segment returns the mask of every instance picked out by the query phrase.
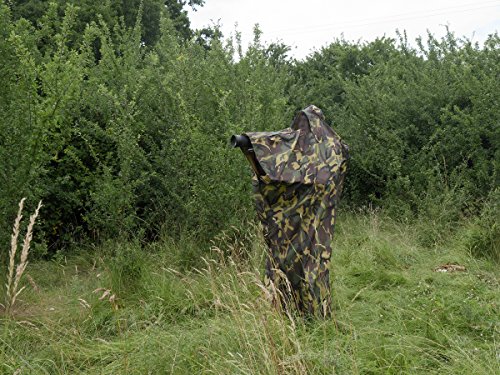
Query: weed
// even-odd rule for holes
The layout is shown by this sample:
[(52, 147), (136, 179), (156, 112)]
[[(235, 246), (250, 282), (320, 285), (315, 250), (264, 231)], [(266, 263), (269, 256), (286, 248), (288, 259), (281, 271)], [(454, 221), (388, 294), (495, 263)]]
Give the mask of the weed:
[(18, 239), (20, 232), (20, 227), (22, 216), (22, 212), (25, 199), (24, 197), (19, 203), (19, 209), (14, 223), (12, 236), (11, 239), (11, 248), (9, 254), (8, 276), (7, 277), (6, 292), (5, 311), (6, 315), (10, 315), (17, 298), (24, 289), (24, 287), (19, 288), (19, 283), (25, 271), (28, 261), (28, 256), (33, 233), (33, 228), (40, 209), (42, 205), (40, 201), (33, 215), (30, 216), (30, 219), (24, 239), (18, 264), (15, 268), (15, 263), (18, 244)]

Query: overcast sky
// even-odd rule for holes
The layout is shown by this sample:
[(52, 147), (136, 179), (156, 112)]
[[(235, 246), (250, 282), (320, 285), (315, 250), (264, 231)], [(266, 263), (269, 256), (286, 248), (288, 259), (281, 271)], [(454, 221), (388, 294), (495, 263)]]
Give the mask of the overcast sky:
[(425, 36), (428, 29), (437, 37), (444, 35), (446, 24), (458, 36), (463, 36), (482, 43), (490, 33), (500, 30), (500, 0), (421, 0), (415, 1), (395, 0), (234, 0), (206, 0), (204, 5), (195, 12), (189, 11), (192, 28), (198, 28), (219, 23), (226, 38), (234, 34), (235, 26), (242, 33), (244, 46), (253, 38), (252, 28), (257, 22), (263, 32), (262, 39), (267, 42), (281, 41), (292, 47), (291, 55), (301, 59), (312, 51), (326, 45), (343, 35), (345, 39), (370, 41), (380, 36), (396, 37), (396, 29), (405, 30), (410, 40), (414, 40), (418, 35)]

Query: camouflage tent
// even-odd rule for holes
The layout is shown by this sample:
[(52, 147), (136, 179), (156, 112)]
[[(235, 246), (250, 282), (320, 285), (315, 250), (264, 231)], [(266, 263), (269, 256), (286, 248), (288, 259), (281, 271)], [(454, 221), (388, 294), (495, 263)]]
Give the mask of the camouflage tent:
[(254, 170), (253, 184), (258, 216), (263, 225), (265, 239), (270, 251), (266, 267), (265, 283), (274, 292), (275, 300), (283, 305), (295, 305), (302, 314), (325, 317), (330, 315), (331, 303), (328, 266), (331, 254), (331, 244), (335, 221), (337, 204), (346, 170), (347, 147), (333, 130), (325, 123), (322, 110), (312, 105), (299, 113), (289, 128), (275, 132), (256, 132), (243, 134), (252, 142), (247, 149), (242, 147)]

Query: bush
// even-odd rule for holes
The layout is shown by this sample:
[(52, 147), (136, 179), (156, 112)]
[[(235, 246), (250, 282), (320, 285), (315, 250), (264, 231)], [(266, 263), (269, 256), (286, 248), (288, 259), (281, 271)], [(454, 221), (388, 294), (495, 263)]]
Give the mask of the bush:
[[(285, 56), (289, 48), (280, 44), (265, 45), (260, 42), (261, 31), (256, 28), (254, 41), (244, 54), (239, 41), (224, 40), (216, 28), (202, 38), (185, 39), (168, 13), (162, 13), (153, 37), (147, 39), (140, 22), (124, 21), (114, 17), (112, 9), (103, 5), (102, 16), (89, 17), (87, 2), (82, 8), (52, 4), (36, 22), (24, 20), (16, 7), (14, 21), (9, 7), (2, 2), (0, 6), (0, 166), (0, 243), (6, 244), (17, 201), (25, 195), (31, 203), (41, 198), (46, 203), (41, 224), (46, 242), (34, 246), (51, 254), (83, 240), (126, 239), (154, 240), (167, 231), (174, 239), (186, 238), (205, 243), (230, 226), (241, 226), (251, 218), (250, 169), (240, 153), (228, 147), (229, 135), (249, 130), (279, 130), (288, 125), (295, 111), (313, 103), (322, 108), (328, 120), (350, 146), (351, 161), (343, 199), (351, 207), (382, 206), (394, 217), (434, 222), (424, 242), (433, 243), (457, 226), (458, 220), (478, 213), (485, 198), (498, 183), (499, 138), (497, 129), (500, 118), (497, 89), (499, 37), (491, 34), (483, 48), (449, 34), (439, 41), (431, 36), (417, 48), (410, 47), (403, 35), (398, 41), (386, 37), (366, 44), (336, 41), (302, 61), (292, 61)], [(137, 20), (143, 19), (143, 11), (137, 9)]]
[(499, 97), (496, 80), (499, 70), (497, 63), (499, 39), (497, 34), (491, 35), (482, 48), (468, 40), (457, 39), (450, 31), (441, 41), (429, 35), (426, 46), (420, 39), (418, 50), (409, 46), (403, 35), (398, 42), (386, 38), (359, 45), (336, 41), (297, 65), (294, 71), (297, 82), (292, 88), (292, 99), (296, 102), (317, 100), (335, 127), (350, 146), (351, 157), (345, 195), (351, 205), (357, 206), (373, 204), (386, 207), (396, 216), (428, 218), (431, 213), (438, 219), (442, 214), (440, 208), (431, 206), (444, 201), (448, 202), (447, 210), (453, 210), (452, 216), (479, 212), (480, 203), (498, 182), (499, 139), (497, 130), (500, 119), (500, 112), (495, 104)]
[(284, 85), (286, 77), (265, 58), (265, 49), (258, 39), (238, 61), (234, 61), (235, 47), (229, 42), (225, 44), (217, 34), (202, 46), (195, 41), (182, 42), (166, 13), (162, 16), (158, 42), (150, 47), (142, 43), (140, 23), (131, 28), (118, 24), (111, 30), (104, 21), (90, 22), (78, 39), (73, 39), (78, 12), (76, 8), (67, 6), (63, 22), (58, 22), (56, 4), (49, 9), (42, 25), (35, 26), (23, 19), (11, 22), (8, 8), (2, 4), (0, 20), (5, 29), (0, 46), (8, 90), (2, 93), (2, 116), (0, 162), (7, 167), (2, 177), (7, 188), (1, 192), (2, 239), (7, 239), (8, 223), (19, 195), (32, 195), (44, 200), (46, 207), (42, 225), (49, 251), (56, 251), (82, 239), (131, 238), (155, 239), (163, 228), (169, 228), (170, 234), (178, 238), (184, 230), (201, 241), (206, 241), (228, 226), (238, 223), (250, 206), (249, 181), (250, 173), (242, 156), (227, 146), (230, 135), (245, 130), (281, 128), (288, 122)]

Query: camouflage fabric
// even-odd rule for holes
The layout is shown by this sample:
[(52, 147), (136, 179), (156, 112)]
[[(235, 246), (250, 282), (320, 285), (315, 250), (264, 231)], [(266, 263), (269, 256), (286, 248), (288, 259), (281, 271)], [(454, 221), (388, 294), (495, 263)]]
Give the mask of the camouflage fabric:
[(325, 123), (323, 114), (319, 108), (311, 105), (299, 113), (289, 128), (275, 132), (262, 132), (246, 133), (250, 140), (256, 160), (264, 174), (253, 176), (253, 185), (258, 216), (263, 225), (265, 239), (270, 251), (266, 267), (265, 282), (283, 306), (295, 305), (303, 315), (325, 317), (330, 316), (331, 302), (329, 279), (329, 265), (337, 204), (346, 171), (347, 147), (333, 130)]

